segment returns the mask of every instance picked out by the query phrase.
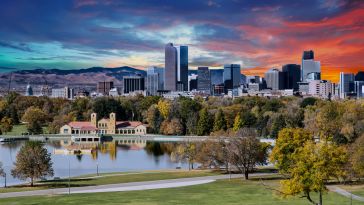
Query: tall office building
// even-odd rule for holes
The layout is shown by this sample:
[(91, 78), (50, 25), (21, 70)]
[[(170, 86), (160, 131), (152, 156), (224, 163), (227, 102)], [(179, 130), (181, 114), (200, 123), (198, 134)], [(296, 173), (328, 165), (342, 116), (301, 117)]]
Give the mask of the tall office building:
[(196, 74), (192, 74), (188, 76), (188, 91), (190, 91), (197, 90), (197, 86), (198, 86), (197, 82), (198, 76)]
[(341, 99), (342, 97), (342, 99), (347, 97), (349, 93), (354, 91), (354, 74), (350, 73), (348, 73), (340, 72), (340, 79), (339, 84), (340, 82), (339, 95)]
[(211, 83), (213, 85), (219, 85), (223, 84), (223, 76), (224, 70), (222, 69), (210, 69)]
[(363, 98), (364, 96), (364, 81), (354, 81), (354, 92), (356, 93), (356, 97), (359, 98)]
[(332, 94), (334, 93), (335, 85), (329, 81), (323, 80), (313, 80), (308, 83), (309, 85), (309, 89), (308, 94), (315, 96), (326, 98), (329, 98), (334, 95)]
[(210, 72), (208, 67), (198, 67), (197, 74), (198, 72), (197, 85), (197, 89), (198, 91), (202, 91), (209, 94), (211, 93), (211, 79)]
[(141, 91), (145, 90), (145, 84), (144, 77), (140, 76), (125, 76), (123, 79), (123, 92), (124, 94), (136, 91)]
[(314, 54), (313, 50), (308, 50), (310, 51), (304, 51), (303, 54), (302, 59), (305, 60), (313, 60), (314, 58)]
[(285, 88), (285, 77), (286, 77), (284, 72), (282, 72), (277, 69), (271, 69), (265, 73), (265, 78), (267, 86), (267, 88), (274, 90), (281, 90)]
[(224, 70), (223, 77), (224, 81), (225, 93), (229, 92), (227, 91), (230, 90), (231, 90), (240, 86), (240, 76), (241, 78), (240, 65), (238, 64), (227, 64), (225, 65), (224, 66)]
[(171, 43), (168, 43), (165, 47), (165, 88), (166, 90), (175, 91), (187, 91), (188, 89), (188, 46), (175, 46)]
[(355, 76), (355, 81), (364, 81), (364, 71), (359, 71)]
[(26, 87), (25, 97), (26, 96), (33, 96), (33, 90), (31, 86), (30, 85), (29, 83)]
[(155, 67), (151, 67), (147, 69), (146, 85), (147, 95), (151, 95), (153, 96), (157, 95), (157, 91), (159, 90), (163, 90), (164, 88), (164, 69), (162, 68)]
[(115, 86), (114, 85), (112, 81), (106, 82), (108, 81), (103, 81), (105, 82), (98, 82), (97, 87), (97, 92), (102, 94), (104, 95), (108, 95), (110, 90), (111, 89)]
[(282, 65), (282, 70), (285, 74), (286, 75), (285, 80), (285, 89), (292, 89), (296, 91), (300, 88), (299, 87), (297, 83), (301, 80), (301, 66), (296, 64), (287, 64), (283, 66)]
[[(319, 61), (315, 61), (314, 58), (314, 53), (311, 49), (310, 51), (305, 51), (303, 52), (302, 61), (301, 80), (301, 82), (306, 82), (310, 80), (320, 80), (319, 75), (320, 77), (319, 73), (321, 73), (321, 66)], [(311, 73), (316, 73), (314, 74)]]

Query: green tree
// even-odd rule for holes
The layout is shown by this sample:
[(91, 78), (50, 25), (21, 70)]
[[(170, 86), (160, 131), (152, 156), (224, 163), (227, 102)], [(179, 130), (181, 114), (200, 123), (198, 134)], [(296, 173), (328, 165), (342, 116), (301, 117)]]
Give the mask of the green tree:
[(42, 133), (42, 126), (47, 120), (47, 115), (40, 109), (36, 107), (29, 107), (24, 114), (22, 118), (22, 121), (27, 122), (27, 131), (33, 134), (38, 134)]
[(276, 138), (277, 138), (279, 131), (286, 127), (286, 124), (284, 116), (281, 114), (280, 114), (275, 118), (274, 118), (271, 131), (270, 137), (275, 139)]
[(122, 113), (122, 107), (121, 105), (116, 99), (107, 97), (102, 97), (96, 99), (93, 104), (93, 111), (97, 113), (98, 118), (104, 118), (102, 117), (108, 118), (110, 114), (110, 113), (114, 112), (116, 115), (117, 120), (121, 119)]
[(350, 158), (350, 162), (352, 166), (354, 173), (356, 177), (360, 178), (364, 177), (364, 135), (361, 135), (352, 145), (351, 143)]
[(211, 117), (207, 109), (208, 108), (204, 108), (200, 111), (199, 115), (199, 119), (197, 125), (197, 135), (201, 136), (204, 135), (209, 135), (212, 129), (212, 122)]
[(27, 141), (20, 149), (16, 157), (15, 167), (11, 171), (12, 176), (19, 179), (24, 180), (30, 178), (30, 184), (33, 188), (34, 180), (43, 177), (49, 176), (53, 176), (53, 171), (51, 159), (51, 156), (41, 142), (33, 141)]
[[(300, 128), (285, 128), (279, 132), (278, 138), (271, 154), (270, 159), (279, 170), (280, 173), (286, 175), (287, 179), (281, 181), (281, 191), (285, 196), (290, 195), (301, 195), (308, 199), (310, 203), (315, 204), (322, 204), (322, 194), (327, 190), (326, 185), (327, 181), (333, 178), (339, 179), (341, 177), (345, 176), (344, 167), (347, 162), (347, 154), (345, 148), (326, 141), (315, 143), (309, 132)], [(313, 192), (319, 193), (319, 202), (317, 203), (312, 199), (311, 194)]]
[(227, 125), (224, 115), (223, 111), (220, 109), (219, 108), (215, 115), (213, 130), (214, 131), (225, 130), (227, 129)]
[(8, 132), (12, 130), (13, 126), (13, 121), (12, 119), (7, 117), (3, 117), (0, 122), (0, 128), (1, 132), (6, 134)]

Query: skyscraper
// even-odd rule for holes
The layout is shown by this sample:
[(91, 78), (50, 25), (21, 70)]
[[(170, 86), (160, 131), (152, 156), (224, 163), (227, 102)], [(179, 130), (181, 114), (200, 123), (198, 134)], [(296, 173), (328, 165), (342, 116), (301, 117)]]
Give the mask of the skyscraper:
[(240, 76), (241, 78), (240, 65), (238, 64), (228, 64), (224, 65), (224, 72), (223, 76), (225, 89), (225, 93), (227, 93), (228, 90), (231, 90), (240, 86)]
[(175, 91), (187, 91), (188, 89), (188, 46), (174, 46), (172, 43), (168, 43), (165, 47), (165, 88), (166, 90)]
[(356, 94), (357, 98), (363, 98), (364, 96), (364, 81), (355, 81), (354, 84), (354, 91)]
[(209, 94), (211, 93), (211, 79), (210, 72), (208, 67), (198, 67), (198, 71), (197, 86), (197, 90), (202, 91)]
[(273, 90), (280, 90), (284, 89), (285, 81), (284, 82), (286, 75), (285, 77), (285, 73), (282, 72), (277, 69), (271, 69), (265, 73), (265, 78), (267, 86), (267, 88), (269, 88)]
[(344, 98), (348, 95), (347, 94), (354, 91), (354, 74), (350, 73), (348, 73), (340, 72), (340, 82), (339, 80), (340, 86), (339, 90), (340, 98)]
[(287, 64), (282, 67), (282, 71), (284, 72), (286, 76), (285, 79), (285, 89), (292, 89), (296, 91), (300, 88), (299, 87), (297, 83), (298, 82), (301, 80), (301, 69), (300, 71), (301, 66), (296, 64)]
[(128, 93), (136, 91), (141, 91), (145, 90), (145, 84), (144, 77), (140, 76), (125, 76), (123, 79), (123, 93)]
[(151, 67), (147, 69), (146, 85), (147, 95), (151, 95), (153, 96), (157, 95), (157, 91), (159, 90), (163, 90), (164, 88), (164, 69), (162, 68), (155, 67)]
[(98, 82), (97, 87), (97, 92), (102, 94), (104, 95), (108, 95), (111, 88), (112, 89), (114, 86), (113, 82), (109, 81), (111, 82), (103, 81), (105, 82)]
[[(302, 82), (306, 82), (309, 80), (320, 80), (319, 75), (320, 77), (319, 73), (321, 73), (321, 66), (319, 61), (315, 61), (314, 58), (314, 53), (311, 49), (310, 51), (305, 51), (303, 52), (302, 61), (301, 80)], [(315, 74), (310, 74), (312, 73), (317, 73)]]
[(364, 71), (359, 71), (355, 76), (355, 81), (364, 81)]

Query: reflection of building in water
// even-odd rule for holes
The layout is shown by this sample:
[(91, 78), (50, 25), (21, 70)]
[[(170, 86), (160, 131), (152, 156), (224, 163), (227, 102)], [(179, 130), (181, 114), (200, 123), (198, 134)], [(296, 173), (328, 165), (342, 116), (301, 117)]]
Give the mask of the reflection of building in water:
[(124, 145), (128, 146), (129, 149), (134, 150), (138, 150), (146, 148), (147, 140), (143, 139), (136, 139), (130, 138), (128, 139), (115, 139), (115, 142), (119, 145)]
[(110, 113), (109, 119), (104, 118), (98, 121), (97, 122), (97, 117), (96, 113), (91, 113), (91, 122), (83, 121), (74, 121), (69, 123), (65, 125), (60, 128), (60, 134), (110, 134), (133, 135), (146, 135), (146, 126), (142, 122), (136, 121), (116, 121), (116, 113)]
[(100, 144), (99, 149), (101, 153), (106, 154), (108, 152), (110, 156), (111, 161), (112, 160), (115, 160), (117, 156), (116, 143), (117, 142), (106, 142), (102, 144)]

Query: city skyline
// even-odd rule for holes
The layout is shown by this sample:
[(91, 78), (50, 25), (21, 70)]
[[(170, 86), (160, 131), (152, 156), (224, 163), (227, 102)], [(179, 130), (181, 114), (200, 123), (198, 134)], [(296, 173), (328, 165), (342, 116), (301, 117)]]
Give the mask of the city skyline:
[(358, 1), (345, 1), (337, 0), (308, 2), (304, 1), (277, 1), (241, 2), (237, 0), (227, 1), (196, 1), (170, 2), (154, 1), (142, 2), (136, 1), (130, 2), (99, 1), (91, 0), (41, 1), (34, 3), (19, 0), (11, 1), (2, 1), (0, 12), (0, 72), (5, 72), (22, 69), (48, 68), (75, 69), (97, 66), (111, 67), (130, 66), (142, 69), (152, 66), (164, 66), (164, 45), (169, 42), (189, 46), (189, 67), (195, 69), (200, 66), (207, 66), (211, 68), (223, 68), (223, 64), (240, 64), (244, 74), (264, 76), (265, 72), (273, 67), (280, 68), (286, 64), (301, 64), (301, 55), (304, 50), (313, 50), (317, 61), (321, 62), (322, 79), (338, 82), (340, 72), (353, 73), (364, 69), (364, 29), (364, 4)]

